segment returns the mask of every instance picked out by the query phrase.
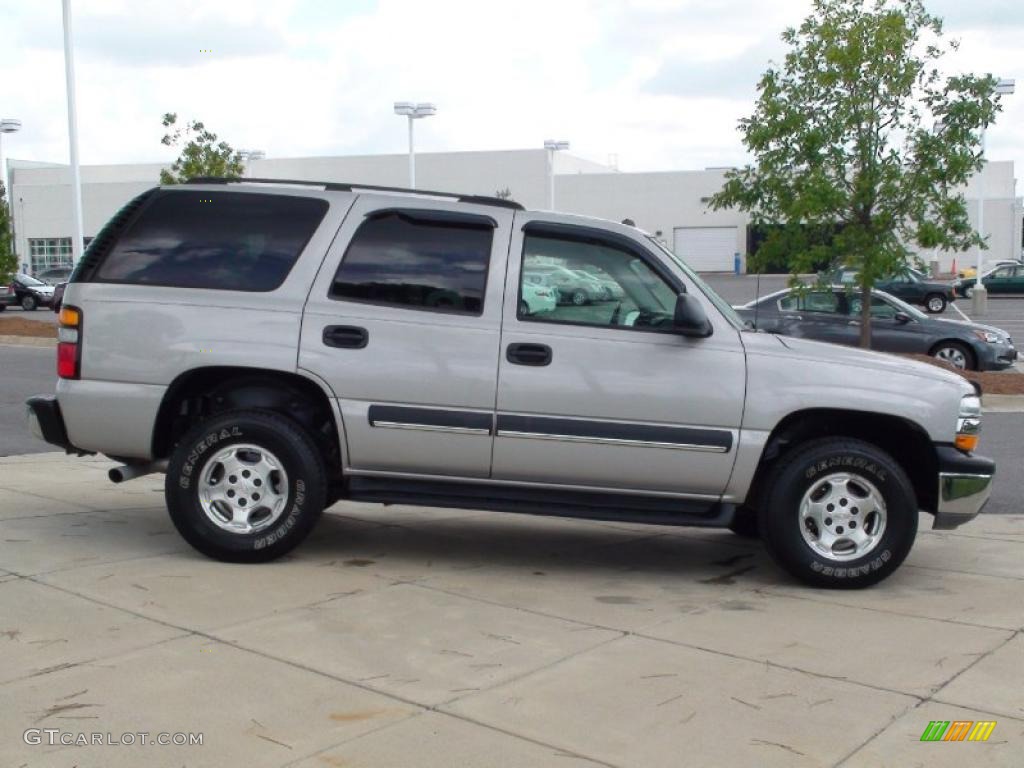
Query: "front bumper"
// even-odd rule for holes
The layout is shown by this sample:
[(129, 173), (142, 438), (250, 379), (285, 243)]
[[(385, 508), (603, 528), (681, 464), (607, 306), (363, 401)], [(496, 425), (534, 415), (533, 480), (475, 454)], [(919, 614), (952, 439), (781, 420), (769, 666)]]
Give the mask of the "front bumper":
[(983, 457), (964, 454), (952, 446), (937, 446), (938, 470), (938, 497), (933, 529), (953, 529), (970, 521), (980, 513), (991, 493), (991, 486), (995, 471), (995, 464), (993, 460)]
[(55, 397), (51, 396), (36, 396), (26, 400), (28, 425), (30, 430), (36, 437), (70, 452), (75, 451), (74, 447), (69, 442), (62, 413)]

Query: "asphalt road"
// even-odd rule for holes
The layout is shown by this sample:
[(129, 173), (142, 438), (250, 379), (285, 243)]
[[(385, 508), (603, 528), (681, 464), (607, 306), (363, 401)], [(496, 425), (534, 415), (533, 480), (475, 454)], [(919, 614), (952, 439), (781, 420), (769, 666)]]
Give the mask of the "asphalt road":
[[(31, 395), (52, 393), (55, 385), (54, 354), (52, 349), (0, 345), (0, 456), (49, 451), (54, 448), (29, 434), (25, 421), (24, 402)], [(988, 513), (1024, 513), (1024, 504), (1021, 500), (1021, 478), (1024, 474), (1024, 413), (988, 414), (984, 420), (981, 452), (996, 459), (999, 469), (994, 487), (992, 500), (987, 507)]]

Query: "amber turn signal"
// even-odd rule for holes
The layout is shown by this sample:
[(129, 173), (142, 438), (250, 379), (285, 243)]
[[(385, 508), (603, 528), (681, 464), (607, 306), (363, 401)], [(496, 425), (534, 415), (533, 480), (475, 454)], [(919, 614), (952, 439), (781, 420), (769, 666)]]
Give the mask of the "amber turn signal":
[(61, 308), (59, 315), (59, 321), (61, 325), (68, 327), (76, 327), (79, 325), (81, 318), (81, 312), (77, 308), (66, 306)]
[(969, 452), (973, 451), (976, 449), (979, 442), (979, 434), (957, 434), (955, 438), (955, 447), (962, 451)]

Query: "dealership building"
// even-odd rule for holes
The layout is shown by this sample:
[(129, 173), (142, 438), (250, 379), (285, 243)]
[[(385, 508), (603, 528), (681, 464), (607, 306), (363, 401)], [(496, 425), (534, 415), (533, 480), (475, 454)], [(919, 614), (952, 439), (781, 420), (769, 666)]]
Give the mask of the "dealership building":
[[(733, 271), (737, 256), (742, 270), (748, 255), (757, 244), (746, 215), (738, 211), (713, 211), (707, 201), (722, 186), (726, 168), (630, 173), (558, 151), (554, 156), (554, 209), (615, 220), (632, 219), (637, 226), (657, 235), (698, 271)], [(69, 168), (62, 165), (10, 160), (11, 201), (16, 251), (23, 268), (32, 273), (71, 262), (72, 211)], [(416, 153), (417, 185), (423, 189), (485, 195), (508, 195), (529, 209), (549, 208), (549, 155), (545, 149), (439, 153)], [(408, 155), (390, 155), (251, 159), (246, 175), (256, 178), (331, 181), (384, 186), (406, 186), (408, 181)], [(984, 200), (984, 231), (990, 247), (985, 260), (1022, 257), (1022, 200), (1017, 197), (1013, 162), (991, 162), (963, 189), (972, 223), (977, 227), (980, 200)], [(85, 237), (89, 240), (122, 205), (136, 195), (158, 183), (162, 163), (83, 166), (81, 170)], [(920, 253), (925, 262), (937, 258), (944, 270), (976, 261), (976, 252), (963, 253)]]

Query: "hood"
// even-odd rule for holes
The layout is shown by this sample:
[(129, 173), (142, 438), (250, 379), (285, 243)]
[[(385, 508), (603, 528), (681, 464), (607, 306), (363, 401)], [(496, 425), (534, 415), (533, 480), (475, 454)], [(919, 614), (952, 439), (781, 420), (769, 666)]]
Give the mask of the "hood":
[(980, 330), (994, 333), (1005, 338), (1009, 338), (1010, 334), (1006, 330), (993, 326), (978, 323), (946, 318), (928, 318), (937, 322), (951, 324), (956, 326), (964, 330)]
[(863, 369), (871, 369), (884, 373), (897, 373), (905, 375), (914, 375), (947, 382), (957, 386), (966, 391), (973, 391), (973, 386), (963, 377), (953, 372), (940, 367), (895, 355), (839, 345), (785, 336), (774, 336), (782, 346), (804, 359), (843, 364)]

